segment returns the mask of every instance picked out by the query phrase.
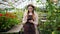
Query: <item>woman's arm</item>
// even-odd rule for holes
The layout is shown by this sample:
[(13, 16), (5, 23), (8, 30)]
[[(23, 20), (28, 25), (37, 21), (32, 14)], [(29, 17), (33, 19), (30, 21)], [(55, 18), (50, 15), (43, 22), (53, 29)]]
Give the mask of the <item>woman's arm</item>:
[(25, 24), (27, 20), (26, 14), (27, 16), (26, 11), (23, 16), (22, 23)]
[(38, 25), (38, 15), (39, 14), (35, 13), (35, 20), (32, 22), (36, 25)]

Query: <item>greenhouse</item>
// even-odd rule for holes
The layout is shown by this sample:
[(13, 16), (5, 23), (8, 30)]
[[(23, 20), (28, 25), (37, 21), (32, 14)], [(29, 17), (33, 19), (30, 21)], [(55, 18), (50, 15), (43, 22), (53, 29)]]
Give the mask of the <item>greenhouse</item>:
[[(34, 10), (37, 14), (38, 15), (38, 19), (36, 20), (38, 20), (37, 31), (38, 29), (37, 33), (38, 32), (37, 34), (39, 33), (40, 34), (60, 34), (60, 0), (0, 0), (0, 34), (24, 34), (23, 22), (22, 24), (24, 16), (24, 12), (29, 12), (27, 14), (30, 12), (28, 10), (32, 11), (31, 10), (31, 8), (27, 5), (31, 4), (31, 6), (30, 7), (32, 6), (32, 5), (35, 7), (31, 7), (34, 8), (36, 8)], [(33, 11), (32, 13), (34, 14)], [(37, 18), (37, 16), (35, 17)], [(26, 14), (25, 13), (25, 15), (26, 15)], [(34, 20), (33, 19), (33, 21), (34, 21)], [(28, 6), (28, 8), (27, 7)]]

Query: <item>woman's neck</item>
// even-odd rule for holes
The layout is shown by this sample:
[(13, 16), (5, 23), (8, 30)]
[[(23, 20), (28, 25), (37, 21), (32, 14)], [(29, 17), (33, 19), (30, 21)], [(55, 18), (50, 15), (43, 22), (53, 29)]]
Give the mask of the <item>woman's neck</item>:
[(29, 12), (29, 15), (32, 15), (32, 12)]

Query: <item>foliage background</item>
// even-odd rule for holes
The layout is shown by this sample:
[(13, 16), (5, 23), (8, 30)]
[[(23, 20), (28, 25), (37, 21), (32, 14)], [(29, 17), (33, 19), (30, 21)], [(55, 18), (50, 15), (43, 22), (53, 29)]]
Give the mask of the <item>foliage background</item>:
[[(57, 4), (55, 4), (51, 1), (50, 0), (46, 0), (47, 2), (46, 3), (46, 7), (42, 9), (38, 7), (36, 7), (36, 12), (38, 13), (39, 17), (39, 22), (38, 29), (41, 34), (60, 34), (60, 15), (59, 17), (60, 13), (60, 5), (58, 8)], [(1, 26), (3, 30), (4, 27), (4, 29), (8, 27), (11, 28), (12, 21), (9, 20), (13, 20), (13, 22), (14, 24), (12, 25), (17, 25), (22, 23), (22, 20), (24, 11), (28, 11), (25, 9), (19, 9), (12, 6), (14, 8), (7, 8), (4, 10), (0, 10), (0, 14), (1, 13), (5, 15), (7, 11), (8, 13), (10, 10), (14, 10), (13, 15), (14, 13), (17, 17), (17, 19), (10, 19), (9, 17), (7, 22), (5, 22), (4, 23), (5, 19), (2, 18), (6, 18), (4, 17), (6, 16), (0, 17), (0, 22), (1, 24), (1, 19), (3, 19), (2, 21), (4, 21), (2, 22), (4, 26), (5, 27)], [(39, 1), (41, 0), (37, 0), (37, 3), (41, 2)], [(8, 21), (8, 26), (6, 25), (7, 23)], [(18, 34), (17, 32), (16, 34)], [(12, 4), (11, 3), (11, 5), (12, 5)], [(26, 7), (25, 6), (25, 8), (26, 8)], [(44, 10), (43, 11), (43, 9), (44, 9)], [(19, 21), (18, 22), (18, 20), (19, 20)], [(4, 34), (5, 34), (5, 33), (4, 32)]]

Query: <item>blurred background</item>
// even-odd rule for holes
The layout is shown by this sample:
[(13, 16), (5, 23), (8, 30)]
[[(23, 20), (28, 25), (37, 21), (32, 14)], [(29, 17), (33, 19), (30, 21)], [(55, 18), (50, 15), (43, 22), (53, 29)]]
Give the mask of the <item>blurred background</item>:
[[(13, 27), (16, 28), (16, 27), (13, 26), (20, 25), (22, 22), (23, 15), (25, 11), (27, 11), (27, 6), (28, 4), (33, 4), (34, 5), (36, 10), (35, 10), (38, 13), (38, 16), (39, 16), (39, 24), (38, 24), (38, 29), (40, 34), (60, 34), (60, 0), (0, 0), (0, 32), (7, 32), (12, 29), (12, 31), (13, 31), (12, 27), (13, 28)], [(17, 32), (15, 34), (18, 34), (18, 33), (24, 34), (22, 33), (23, 31), (22, 29), (20, 30), (18, 29), (19, 30), (19, 32)], [(2, 34), (14, 34), (14, 32), (11, 33), (2, 33)], [(21, 26), (19, 26), (20, 28)], [(17, 27), (18, 28), (18, 27)], [(15, 30), (14, 30), (15, 31)]]

